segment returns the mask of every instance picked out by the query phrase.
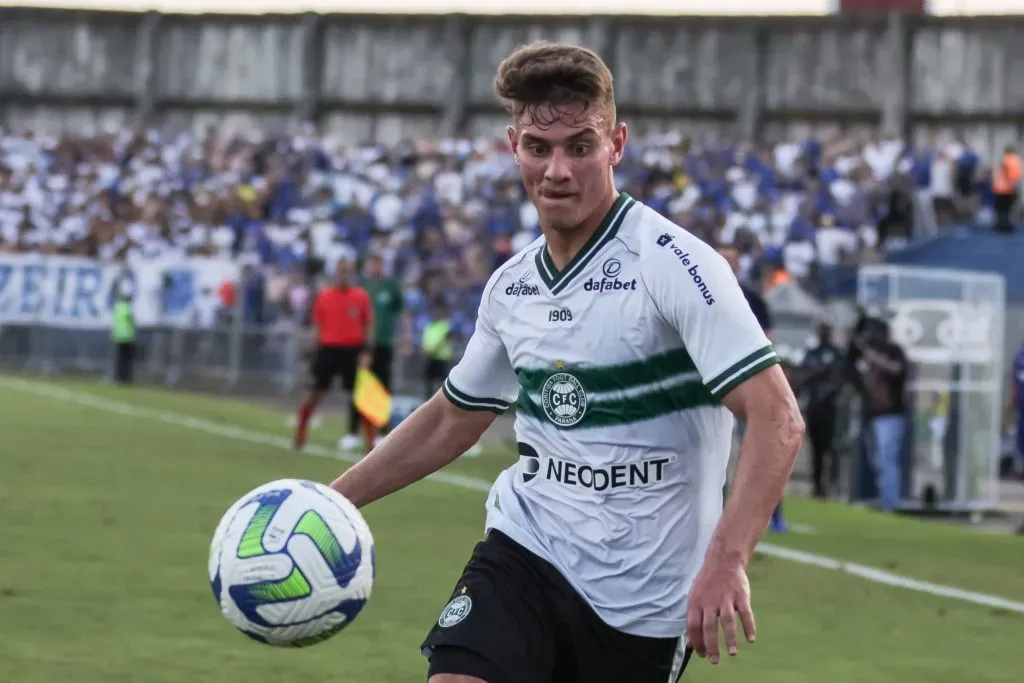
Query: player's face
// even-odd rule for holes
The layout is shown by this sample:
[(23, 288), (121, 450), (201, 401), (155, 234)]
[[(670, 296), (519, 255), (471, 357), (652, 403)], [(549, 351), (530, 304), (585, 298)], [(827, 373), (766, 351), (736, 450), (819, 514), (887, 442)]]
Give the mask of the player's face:
[(621, 159), (627, 136), (626, 125), (609, 120), (608, 115), (592, 106), (575, 105), (556, 108), (542, 105), (528, 110), (515, 125), (508, 128), (509, 138), (520, 169), (526, 191), (537, 209), (544, 227), (561, 232), (574, 230), (601, 208), (613, 190), (613, 168)]
[(378, 279), (382, 276), (383, 268), (382, 261), (378, 258), (372, 257), (367, 259), (364, 269), (365, 276), (369, 279)]
[(336, 263), (335, 274), (335, 281), (338, 286), (348, 286), (352, 279), (353, 265), (351, 261), (345, 258), (343, 258)]

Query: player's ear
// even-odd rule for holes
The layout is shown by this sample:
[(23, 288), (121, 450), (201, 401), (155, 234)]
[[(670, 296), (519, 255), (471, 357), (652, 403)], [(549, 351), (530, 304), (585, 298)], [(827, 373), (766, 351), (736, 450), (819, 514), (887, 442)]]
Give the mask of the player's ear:
[(622, 159), (626, 142), (628, 137), (628, 130), (625, 122), (618, 122), (613, 129), (611, 138), (612, 146), (610, 160), (610, 164), (614, 166), (618, 165)]
[(513, 154), (517, 154), (518, 138), (518, 132), (513, 124), (506, 127), (506, 132), (510, 143)]

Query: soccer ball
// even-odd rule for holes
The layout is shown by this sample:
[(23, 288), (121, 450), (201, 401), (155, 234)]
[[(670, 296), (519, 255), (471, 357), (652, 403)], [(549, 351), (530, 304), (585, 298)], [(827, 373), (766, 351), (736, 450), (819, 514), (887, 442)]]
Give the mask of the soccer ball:
[(371, 531), (357, 508), (335, 490), (318, 483), (285, 478), (259, 487), (246, 494), (227, 510), (216, 529), (209, 553), (209, 574), (213, 592), (224, 616), (245, 635), (265, 644), (282, 647), (304, 647), (324, 641), (345, 628), (355, 619), (369, 598), (375, 575), (375, 550)]

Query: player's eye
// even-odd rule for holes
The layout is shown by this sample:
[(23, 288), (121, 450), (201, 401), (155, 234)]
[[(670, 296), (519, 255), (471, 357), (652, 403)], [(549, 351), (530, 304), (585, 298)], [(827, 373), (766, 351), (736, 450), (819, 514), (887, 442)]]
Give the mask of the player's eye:
[(531, 155), (536, 156), (542, 156), (546, 155), (548, 151), (548, 147), (546, 145), (534, 143), (534, 144), (527, 145), (527, 150)]
[(571, 146), (570, 151), (574, 156), (584, 156), (589, 153), (592, 147), (589, 143), (576, 143)]

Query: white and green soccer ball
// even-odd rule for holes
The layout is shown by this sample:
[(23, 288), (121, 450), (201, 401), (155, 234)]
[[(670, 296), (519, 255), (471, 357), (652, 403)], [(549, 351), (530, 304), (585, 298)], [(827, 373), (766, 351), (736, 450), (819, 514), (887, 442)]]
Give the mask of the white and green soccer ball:
[(375, 577), (375, 554), (373, 536), (360, 511), (343, 496), (321, 483), (285, 478), (260, 486), (240, 498), (223, 516), (214, 534), (209, 555), (209, 575), (213, 592), (223, 615), (244, 634), (264, 644), (282, 647), (304, 647), (324, 641), (345, 628), (355, 619), (369, 598)]

